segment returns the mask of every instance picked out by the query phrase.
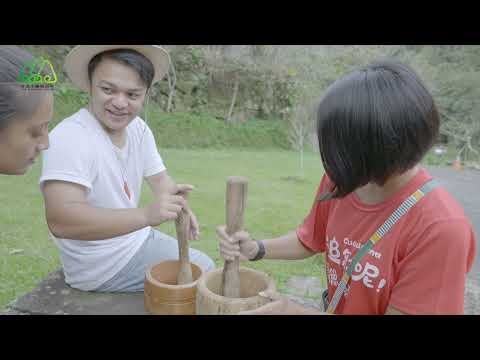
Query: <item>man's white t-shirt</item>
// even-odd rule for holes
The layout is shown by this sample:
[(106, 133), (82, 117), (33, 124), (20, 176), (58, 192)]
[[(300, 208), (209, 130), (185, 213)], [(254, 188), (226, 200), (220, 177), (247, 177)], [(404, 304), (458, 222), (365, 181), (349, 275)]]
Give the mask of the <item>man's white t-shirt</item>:
[[(58, 124), (49, 134), (50, 148), (43, 152), (43, 162), (42, 173), (39, 181), (41, 189), (46, 180), (60, 180), (79, 184), (87, 188), (87, 201), (92, 207), (115, 209), (138, 207), (143, 179), (167, 170), (158, 152), (152, 131), (142, 119), (136, 117), (126, 128), (126, 144), (121, 150), (115, 146), (94, 116), (86, 109), (82, 109)], [(94, 290), (111, 278), (127, 264), (149, 235), (151, 228), (147, 227), (128, 234), (109, 239), (94, 241), (53, 238), (60, 251), (66, 282), (73, 287), (86, 291)], [(131, 194), (130, 200), (124, 189), (124, 176)]]

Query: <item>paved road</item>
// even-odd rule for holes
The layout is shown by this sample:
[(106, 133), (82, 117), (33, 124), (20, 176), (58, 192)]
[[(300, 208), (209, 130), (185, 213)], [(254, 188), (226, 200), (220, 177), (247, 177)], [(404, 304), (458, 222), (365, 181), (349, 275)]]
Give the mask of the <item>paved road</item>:
[(473, 225), (477, 239), (477, 252), (474, 265), (468, 277), (473, 280), (476, 285), (480, 286), (480, 251), (479, 253), (480, 241), (480, 171), (467, 169), (457, 171), (450, 167), (436, 167), (426, 166), (427, 171), (439, 181), (457, 200), (462, 206), (467, 216)]

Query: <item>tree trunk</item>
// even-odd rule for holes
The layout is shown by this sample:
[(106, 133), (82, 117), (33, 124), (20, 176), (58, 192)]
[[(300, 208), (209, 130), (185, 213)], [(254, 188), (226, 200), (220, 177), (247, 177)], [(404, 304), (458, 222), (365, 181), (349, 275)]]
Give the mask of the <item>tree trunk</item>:
[(300, 154), (300, 158), (301, 176), (303, 179), (304, 175), (304, 140), (302, 137), (301, 141)]
[(232, 99), (229, 110), (226, 120), (226, 122), (230, 122), (233, 114), (233, 110), (235, 105), (237, 95), (239, 86), (239, 82), (238, 77), (235, 78), (235, 82), (234, 89)]
[(172, 61), (170, 65), (172, 72), (173, 78), (170, 77), (170, 71), (167, 72), (167, 76), (169, 87), (169, 92), (167, 104), (166, 112), (171, 112), (173, 101), (174, 95), (175, 97), (176, 77), (176, 73), (175, 68), (173, 63)]

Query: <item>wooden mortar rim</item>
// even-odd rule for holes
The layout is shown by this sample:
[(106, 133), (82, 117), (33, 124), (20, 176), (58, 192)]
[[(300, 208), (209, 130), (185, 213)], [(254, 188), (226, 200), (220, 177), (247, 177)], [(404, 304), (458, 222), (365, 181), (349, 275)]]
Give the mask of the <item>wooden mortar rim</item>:
[(180, 261), (178, 260), (168, 260), (155, 264), (148, 268), (146, 272), (146, 281), (152, 285), (156, 287), (174, 290), (187, 289), (191, 288), (196, 287), (199, 280), (204, 274), (204, 273), (201, 267), (192, 262), (191, 261), (190, 265), (195, 267), (200, 270), (200, 275), (196, 280), (191, 283), (186, 284), (182, 285), (172, 285), (160, 282), (153, 277), (151, 273), (153, 268), (168, 262), (177, 263)]
[[(253, 296), (244, 298), (231, 298), (219, 295), (210, 290), (206, 285), (206, 280), (210, 277), (215, 275), (219, 272), (223, 272), (223, 267), (222, 267), (203, 274), (198, 280), (197, 289), (197, 293), (201, 291), (202, 293), (207, 294), (212, 300), (219, 301), (223, 301), (224, 303), (235, 304), (255, 303), (259, 301), (265, 301), (265, 298), (258, 295)], [(240, 267), (238, 272), (250, 272), (255, 273), (259, 275), (266, 280), (267, 286), (265, 290), (270, 289), (275, 290), (275, 284), (272, 278), (265, 273), (251, 268)]]

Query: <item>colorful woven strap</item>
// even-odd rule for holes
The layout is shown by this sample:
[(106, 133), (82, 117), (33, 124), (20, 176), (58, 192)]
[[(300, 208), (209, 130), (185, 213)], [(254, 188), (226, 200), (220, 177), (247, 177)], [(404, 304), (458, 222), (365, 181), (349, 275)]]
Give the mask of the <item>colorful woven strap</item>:
[(433, 179), (426, 183), (419, 189), (409, 196), (390, 216), (383, 224), (370, 238), (359, 250), (353, 259), (350, 265), (343, 275), (341, 280), (335, 291), (331, 301), (328, 306), (326, 312), (330, 314), (333, 314), (340, 300), (346, 289), (346, 287), (351, 277), (353, 271), (357, 263), (362, 259), (364, 255), (370, 251), (375, 244), (379, 242), (400, 219), (403, 216), (427, 194), (440, 184)]

